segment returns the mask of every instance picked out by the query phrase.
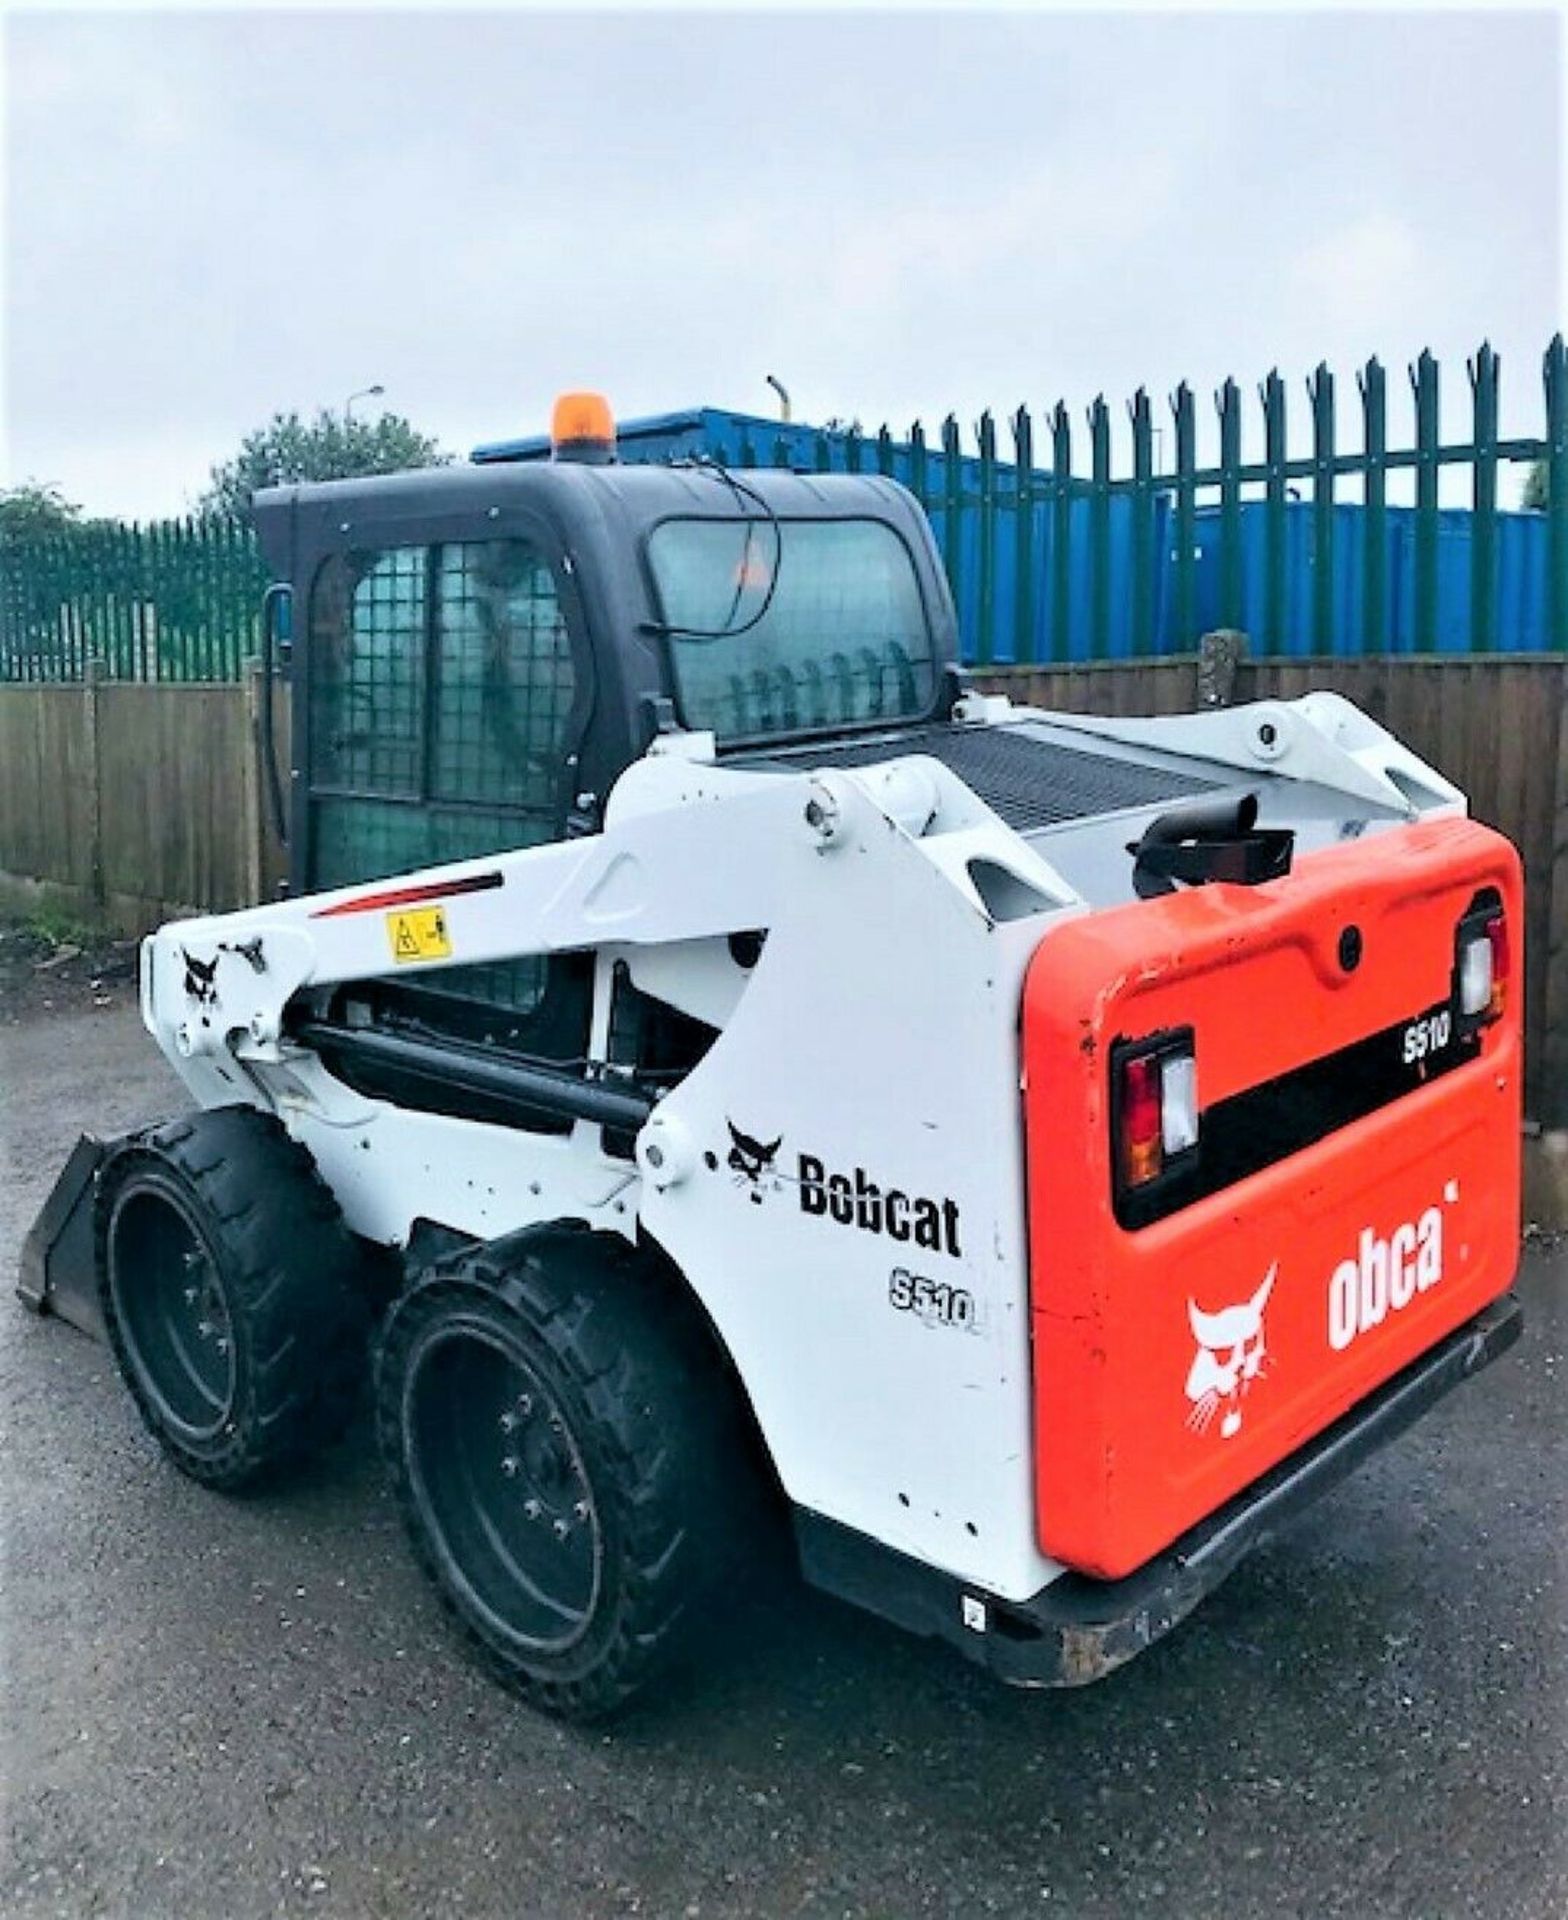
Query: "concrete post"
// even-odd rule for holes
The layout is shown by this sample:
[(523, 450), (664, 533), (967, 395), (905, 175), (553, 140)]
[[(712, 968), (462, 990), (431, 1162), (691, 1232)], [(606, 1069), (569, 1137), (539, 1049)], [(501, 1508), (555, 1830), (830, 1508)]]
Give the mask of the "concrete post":
[(1220, 629), (1203, 634), (1200, 639), (1197, 673), (1197, 697), (1199, 710), (1227, 707), (1235, 702), (1237, 674), (1248, 653), (1248, 637), (1245, 632), (1233, 629)]

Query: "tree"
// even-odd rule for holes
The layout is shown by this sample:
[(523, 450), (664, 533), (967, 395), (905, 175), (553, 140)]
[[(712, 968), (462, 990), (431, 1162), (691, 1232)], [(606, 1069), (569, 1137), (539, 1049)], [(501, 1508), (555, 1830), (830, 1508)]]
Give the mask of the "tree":
[(1546, 509), (1549, 497), (1548, 470), (1546, 460), (1542, 458), (1533, 462), (1527, 475), (1521, 499), (1521, 505), (1524, 510), (1542, 511)]
[(405, 417), (391, 413), (364, 420), (322, 409), (308, 422), (296, 412), (276, 413), (267, 424), (246, 436), (233, 458), (212, 468), (210, 482), (199, 503), (202, 510), (235, 518), (246, 518), (254, 490), (269, 485), (339, 479), (449, 463), (451, 458), (435, 439), (418, 432)]
[(0, 491), (0, 544), (18, 544), (68, 533), (82, 526), (82, 507), (64, 498), (57, 485), (30, 480), (14, 488)]

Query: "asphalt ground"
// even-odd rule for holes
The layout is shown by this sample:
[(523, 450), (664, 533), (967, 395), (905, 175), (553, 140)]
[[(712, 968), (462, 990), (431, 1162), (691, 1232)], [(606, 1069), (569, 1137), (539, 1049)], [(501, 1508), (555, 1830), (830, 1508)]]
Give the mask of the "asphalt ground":
[(1249, 1561), (1183, 1628), (1107, 1683), (1073, 1694), (1011, 1694), (946, 1652), (786, 1583), (714, 1620), (705, 1664), (609, 1734), (564, 1730), (522, 1709), (469, 1666), (410, 1562), (364, 1428), (290, 1490), (242, 1500), (206, 1494), (169, 1469), (141, 1430), (104, 1349), (16, 1305), (8, 1290), (21, 1237), (79, 1128), (113, 1131), (178, 1109), (178, 1089), (140, 1029), (123, 984), (0, 1023), (0, 1615), (1, 1913), (236, 1919), (269, 1914), (587, 1916), (869, 1915), (1476, 1916), (1563, 1920), (1568, 1903), (1568, 1253), (1535, 1242), (1520, 1278), (1530, 1323), (1524, 1342)]

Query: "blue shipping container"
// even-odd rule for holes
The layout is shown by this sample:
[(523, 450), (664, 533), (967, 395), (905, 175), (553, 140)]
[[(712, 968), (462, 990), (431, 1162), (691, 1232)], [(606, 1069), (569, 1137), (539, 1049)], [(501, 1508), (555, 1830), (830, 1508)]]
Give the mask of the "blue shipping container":
[[(1252, 637), (1255, 650), (1299, 658), (1320, 652), (1314, 637), (1314, 510), (1310, 501), (1289, 501), (1284, 514), (1284, 629), (1277, 635), (1268, 634), (1266, 617), (1267, 527), (1265, 503), (1248, 501), (1241, 508), (1241, 627)], [(1497, 607), (1494, 649), (1501, 652), (1549, 652), (1547, 593), (1548, 526), (1545, 514), (1504, 512), (1496, 520)], [(1472, 515), (1467, 509), (1444, 509), (1437, 518), (1437, 622), (1424, 650), (1460, 654), (1470, 650)], [(1351, 656), (1363, 652), (1364, 508), (1345, 503), (1334, 508), (1334, 655)], [(1391, 653), (1420, 651), (1416, 631), (1416, 510), (1410, 507), (1388, 507), (1385, 528), (1386, 629)], [(1199, 633), (1220, 625), (1220, 510), (1206, 507), (1195, 514), (1195, 612)], [(1162, 648), (1180, 647), (1181, 637), (1162, 632)]]

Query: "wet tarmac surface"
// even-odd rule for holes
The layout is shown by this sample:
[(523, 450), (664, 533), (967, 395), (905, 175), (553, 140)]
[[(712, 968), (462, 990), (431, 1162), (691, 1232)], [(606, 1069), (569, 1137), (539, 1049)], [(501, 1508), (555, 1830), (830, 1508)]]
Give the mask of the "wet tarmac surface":
[(1533, 1244), (1520, 1281), (1530, 1321), (1523, 1343), (1248, 1562), (1186, 1626), (1109, 1682), (1077, 1694), (1011, 1694), (947, 1653), (788, 1584), (714, 1622), (708, 1661), (610, 1733), (568, 1731), (528, 1713), (467, 1664), (410, 1561), (364, 1429), (285, 1492), (218, 1498), (179, 1478), (144, 1435), (103, 1348), (22, 1310), (9, 1291), (21, 1237), (79, 1129), (113, 1131), (180, 1108), (179, 1090), (119, 994), (0, 1029), (0, 1607), (3, 1914), (245, 1920), (251, 1915), (714, 1916), (782, 1915), (1389, 1916), (1561, 1920), (1568, 1899), (1568, 1250)]

